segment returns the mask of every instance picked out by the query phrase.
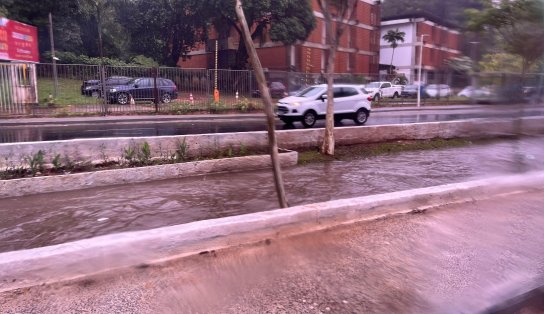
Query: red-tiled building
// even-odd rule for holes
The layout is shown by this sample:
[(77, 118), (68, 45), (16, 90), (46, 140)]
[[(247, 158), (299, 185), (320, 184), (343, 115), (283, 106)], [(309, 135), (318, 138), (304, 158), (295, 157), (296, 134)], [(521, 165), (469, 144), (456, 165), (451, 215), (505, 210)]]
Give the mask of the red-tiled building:
[[(369, 0), (358, 0), (356, 12), (346, 28), (341, 39), (337, 55), (335, 73), (354, 73), (377, 74), (379, 62), (380, 10), (379, 1)], [(306, 41), (288, 46), (266, 39), (262, 45), (256, 41), (257, 50), (263, 67), (271, 70), (286, 71), (291, 70), (299, 72), (319, 73), (325, 71), (327, 50), (325, 43), (325, 31), (323, 15), (320, 10), (316, 0), (312, 0), (313, 12), (316, 18), (316, 27)], [(228, 33), (218, 33), (211, 29), (210, 36), (211, 40), (207, 44), (202, 44), (190, 53), (190, 59), (178, 61), (178, 66), (185, 68), (213, 68), (214, 64), (215, 39), (219, 38), (219, 68), (229, 68), (233, 63), (239, 40), (238, 33), (234, 30), (227, 30)]]

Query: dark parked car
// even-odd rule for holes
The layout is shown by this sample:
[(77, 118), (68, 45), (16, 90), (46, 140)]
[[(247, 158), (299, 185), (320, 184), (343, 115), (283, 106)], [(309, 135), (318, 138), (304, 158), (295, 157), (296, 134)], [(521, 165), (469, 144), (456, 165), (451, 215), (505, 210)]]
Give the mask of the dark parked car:
[[(101, 80), (87, 80), (82, 83), (81, 89), (81, 94), (87, 96), (94, 96), (99, 97), (101, 93), (102, 88), (101, 87)], [(122, 85), (126, 84), (134, 78), (123, 76), (113, 76), (105, 78), (105, 85), (107, 90), (112, 86)]]
[[(288, 96), (286, 87), (283, 83), (278, 81), (275, 81), (270, 83), (268, 87), (269, 87), (270, 93), (273, 98), (282, 98)], [(260, 97), (261, 95), (260, 91), (261, 90), (257, 89), (253, 91), (252, 92), (252, 96), (255, 97)]]
[[(111, 102), (123, 105), (130, 103), (130, 96), (135, 100), (154, 100), (154, 78), (150, 77), (145, 77), (143, 78), (136, 78), (130, 81), (126, 85), (111, 86), (108, 91), (108, 97)], [(168, 79), (162, 78), (157, 78), (158, 97), (160, 102), (168, 103), (177, 98), (177, 88), (174, 82)]]

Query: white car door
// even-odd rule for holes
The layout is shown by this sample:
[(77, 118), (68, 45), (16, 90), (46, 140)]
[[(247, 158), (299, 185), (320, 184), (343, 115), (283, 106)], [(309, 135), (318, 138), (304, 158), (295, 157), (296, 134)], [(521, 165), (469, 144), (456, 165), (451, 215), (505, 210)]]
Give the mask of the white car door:
[(392, 97), (392, 87), (391, 83), (383, 83), (381, 87), (382, 91), (382, 97)]
[(339, 113), (343, 113), (354, 112), (355, 105), (360, 101), (362, 97), (355, 87), (342, 87), (341, 93), (340, 93), (338, 98), (335, 98), (335, 112)]
[[(322, 99), (318, 99), (318, 104), (319, 110), (318, 114), (321, 115), (325, 115), (326, 113), (327, 103), (327, 99), (326, 99), (323, 101), (320, 100)], [(337, 100), (338, 102), (338, 96), (341, 95), (341, 88), (339, 87), (333, 87), (334, 103), (334, 108), (335, 112), (338, 105)], [(327, 95), (327, 94), (326, 90), (323, 95)]]

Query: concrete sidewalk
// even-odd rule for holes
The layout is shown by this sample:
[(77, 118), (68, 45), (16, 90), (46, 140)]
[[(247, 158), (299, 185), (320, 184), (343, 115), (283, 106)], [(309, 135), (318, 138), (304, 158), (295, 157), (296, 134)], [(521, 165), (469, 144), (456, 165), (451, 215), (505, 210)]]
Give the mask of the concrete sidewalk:
[[(24, 118), (4, 119), (0, 120), (0, 127), (5, 126), (21, 126), (44, 125), (81, 124), (111, 123), (154, 122), (181, 121), (204, 120), (230, 120), (242, 117), (248, 117), (258, 119), (264, 119), (264, 113), (241, 113), (239, 114), (207, 114), (173, 115), (137, 115), (115, 116), (70, 117), (48, 118)], [(418, 108), (414, 106), (410, 107), (396, 107), (374, 108), (372, 112), (418, 111), (439, 110), (457, 110), (476, 109), (489, 108), (489, 106), (483, 105), (452, 105), (450, 106), (423, 106)], [(497, 105), (492, 106), (497, 108)]]
[[(207, 252), (159, 265), (142, 265), (123, 271), (112, 272), (67, 282), (14, 290), (0, 294), (0, 308), (3, 313), (326, 313), (476, 313), (484, 311), (505, 300), (543, 284), (544, 232), (544, 196), (541, 190), (500, 196), (470, 203), (447, 205), (437, 210), (364, 222), (284, 239), (267, 240), (257, 244)], [(525, 308), (536, 313), (542, 308)]]

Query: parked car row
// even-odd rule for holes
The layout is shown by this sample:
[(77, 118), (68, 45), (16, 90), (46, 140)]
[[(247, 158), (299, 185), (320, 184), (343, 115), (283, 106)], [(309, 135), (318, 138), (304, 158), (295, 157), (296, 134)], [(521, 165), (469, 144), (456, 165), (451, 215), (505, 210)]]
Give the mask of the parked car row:
[(509, 103), (532, 102), (541, 102), (544, 98), (544, 89), (533, 86), (521, 86), (521, 84), (509, 84), (511, 85), (497, 86), (493, 85), (478, 87), (469, 86), (460, 91), (457, 95), (461, 97), (471, 98), (478, 103)]
[(438, 84), (420, 85), (414, 84), (416, 85), (408, 85), (404, 86), (401, 96), (405, 98), (417, 98), (418, 88), (420, 89), (420, 94), (422, 98), (447, 98), (452, 96), (452, 91), (450, 86), (445, 84)]
[[(81, 94), (87, 96), (101, 97), (102, 89), (100, 80), (87, 80), (82, 83), (81, 89)], [(113, 76), (105, 78), (105, 85), (108, 89), (111, 86), (124, 85), (128, 83), (133, 78), (124, 76)]]
[[(81, 87), (81, 94), (87, 96), (102, 97), (102, 89), (106, 94), (106, 98), (109, 102), (123, 105), (130, 104), (131, 98), (135, 101), (146, 100), (155, 100), (155, 78), (151, 77), (132, 78), (123, 76), (113, 76), (105, 78), (104, 87), (103, 89), (100, 80), (92, 80), (84, 81)], [(165, 78), (156, 78), (158, 98), (162, 103), (168, 103), (177, 98), (178, 94), (177, 87), (173, 81)]]

